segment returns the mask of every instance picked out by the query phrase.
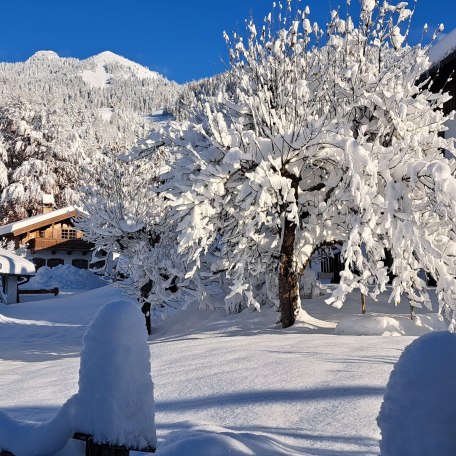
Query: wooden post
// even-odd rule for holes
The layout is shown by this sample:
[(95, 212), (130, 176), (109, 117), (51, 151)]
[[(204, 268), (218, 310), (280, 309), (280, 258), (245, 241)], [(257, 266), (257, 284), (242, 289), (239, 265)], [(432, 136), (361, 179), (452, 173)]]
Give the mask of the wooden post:
[(101, 444), (95, 443), (92, 439), (88, 439), (86, 443), (86, 456), (129, 456), (130, 453), (128, 449)]
[(9, 274), (5, 276), (5, 291), (7, 302), (7, 304), (13, 304), (18, 303), (18, 294), (17, 277), (18, 276)]
[[(129, 456), (130, 450), (135, 451), (139, 451), (149, 453), (154, 453), (156, 448), (129, 448), (122, 446), (113, 445), (100, 443), (95, 443), (93, 440), (93, 436), (83, 433), (76, 432), (73, 436), (73, 439), (84, 441), (86, 443), (86, 447), (85, 456)], [(0, 456), (4, 456), (1, 453)]]
[(86, 447), (85, 456), (129, 456), (129, 449), (124, 447), (119, 447), (114, 445), (95, 443), (92, 436), (87, 434), (81, 433), (75, 433), (73, 436), (74, 439), (83, 441), (86, 443)]

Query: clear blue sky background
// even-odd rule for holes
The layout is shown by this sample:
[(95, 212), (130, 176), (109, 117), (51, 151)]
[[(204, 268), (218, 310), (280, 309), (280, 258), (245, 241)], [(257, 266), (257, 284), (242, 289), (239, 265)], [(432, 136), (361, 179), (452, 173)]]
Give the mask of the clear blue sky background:
[[(183, 82), (215, 74), (224, 70), (223, 60), (227, 61), (227, 52), (222, 32), (243, 31), (245, 19), (253, 16), (258, 24), (271, 9), (273, 0), (89, 0), (2, 0), (1, 4), (0, 23), (0, 61), (23, 61), (39, 50), (53, 50), (61, 56), (85, 58), (105, 50), (109, 50), (153, 69), (178, 82)], [(412, 39), (418, 36), (424, 23), (433, 28), (443, 21), (448, 32), (456, 27), (456, 0), (418, 0)], [(325, 22), (330, 8), (334, 8), (346, 0), (309, 0), (305, 3), (311, 7), (311, 21)], [(359, 0), (351, 0), (354, 5)]]

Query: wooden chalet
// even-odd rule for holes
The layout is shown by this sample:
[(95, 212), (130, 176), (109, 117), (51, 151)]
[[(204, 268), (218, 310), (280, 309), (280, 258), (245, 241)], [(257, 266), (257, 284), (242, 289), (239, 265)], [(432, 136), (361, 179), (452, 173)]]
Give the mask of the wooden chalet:
[(16, 248), (27, 246), (27, 258), (34, 263), (37, 269), (43, 266), (53, 267), (62, 264), (70, 264), (76, 267), (85, 269), (89, 268), (90, 255), (94, 247), (94, 245), (83, 240), (83, 233), (75, 227), (74, 220), (83, 214), (72, 206), (61, 209), (54, 210), (0, 227), (0, 237), (9, 241), (14, 241)]

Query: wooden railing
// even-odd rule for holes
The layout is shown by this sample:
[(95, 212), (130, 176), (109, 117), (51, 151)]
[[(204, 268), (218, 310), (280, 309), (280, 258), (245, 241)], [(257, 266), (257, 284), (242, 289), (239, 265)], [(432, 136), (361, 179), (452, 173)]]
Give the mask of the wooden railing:
[(93, 248), (92, 244), (82, 239), (69, 239), (37, 238), (33, 238), (28, 241), (29, 247), (33, 253), (41, 250), (54, 248), (60, 250), (89, 250)]

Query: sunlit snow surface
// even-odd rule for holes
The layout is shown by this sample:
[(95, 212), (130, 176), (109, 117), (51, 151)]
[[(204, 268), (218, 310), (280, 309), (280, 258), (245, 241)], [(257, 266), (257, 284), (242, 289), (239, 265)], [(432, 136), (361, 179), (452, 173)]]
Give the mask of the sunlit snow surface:
[[(246, 311), (239, 315), (225, 316), (223, 312), (189, 310), (176, 313), (158, 327), (149, 341), (155, 387), (156, 419), (158, 441), (157, 454), (170, 455), (343, 455), (375, 455), (379, 453), (380, 434), (376, 421), (390, 372), (403, 350), (415, 337), (356, 336), (334, 335), (334, 328), (341, 319), (357, 314), (356, 319), (372, 319), (369, 315), (359, 316), (359, 294), (352, 296), (341, 310), (328, 307), (322, 297), (303, 301), (303, 306), (312, 318), (307, 321), (305, 315), (295, 327), (283, 331), (276, 323), (277, 315), (272, 309), (259, 312)], [(91, 318), (105, 301), (120, 298), (120, 290), (105, 287), (63, 298), (0, 307), (0, 380), (0, 409), (14, 418), (33, 420), (50, 420), (67, 399), (77, 391), (81, 339)], [(376, 313), (375, 318), (387, 311), (407, 315), (409, 308), (404, 302), (398, 308), (386, 303), (386, 295), (379, 304), (368, 301), (368, 311)], [(85, 454), (79, 442), (70, 441), (58, 455), (73, 456)]]

